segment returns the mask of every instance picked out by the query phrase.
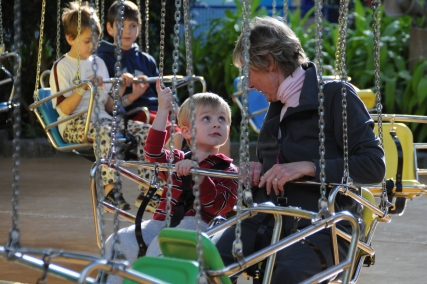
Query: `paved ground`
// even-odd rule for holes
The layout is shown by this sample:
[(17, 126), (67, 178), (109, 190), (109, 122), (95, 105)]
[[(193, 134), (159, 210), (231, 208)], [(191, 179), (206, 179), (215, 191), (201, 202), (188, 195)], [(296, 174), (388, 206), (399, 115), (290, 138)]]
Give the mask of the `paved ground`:
[[(89, 170), (91, 166), (91, 162), (77, 156), (58, 156), (50, 158), (23, 158), (20, 167), (20, 178), (19, 213), (18, 226), (21, 232), (21, 243), (22, 247), (64, 249), (68, 251), (78, 251), (97, 255), (99, 252), (96, 244), (89, 187)], [(358, 283), (376, 283), (380, 284), (397, 283), (427, 283), (427, 220), (426, 215), (427, 197), (422, 197), (409, 202), (408, 207), (404, 215), (400, 217), (394, 217), (390, 224), (380, 224), (374, 238), (374, 248), (376, 252), (376, 264), (369, 268), (364, 268)], [(0, 244), (5, 245), (8, 239), (8, 232), (11, 225), (11, 208), (12, 158), (0, 158)], [(12, 281), (26, 283), (34, 283), (41, 276), (41, 272), (13, 263), (9, 263), (0, 258), (0, 281)], [(124, 181), (126, 198), (130, 203), (137, 197), (138, 193), (135, 186), (128, 181)], [(112, 231), (112, 215), (107, 215), (107, 235)], [(70, 282), (49, 276), (48, 283), (68, 283)], [(72, 265), (71, 268), (79, 269), (79, 265)], [(122, 222), (123, 227), (129, 223)], [(245, 280), (240, 283), (250, 283)]]

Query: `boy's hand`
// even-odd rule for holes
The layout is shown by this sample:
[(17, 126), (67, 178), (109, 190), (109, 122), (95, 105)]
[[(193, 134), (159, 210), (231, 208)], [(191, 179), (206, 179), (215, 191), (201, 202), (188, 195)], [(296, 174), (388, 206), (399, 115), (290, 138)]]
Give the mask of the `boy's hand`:
[(166, 111), (168, 112), (172, 110), (173, 106), (173, 100), (172, 93), (169, 87), (162, 89), (160, 82), (160, 78), (157, 78), (156, 83), (156, 88), (158, 95), (158, 108), (159, 112), (161, 110)]
[[(98, 76), (96, 77), (98, 78), (94, 79), (93, 75), (91, 75), (86, 79), (89, 80), (91, 83), (92, 81), (92, 85), (96, 80), (98, 87), (102, 87), (103, 85), (103, 78), (102, 76)], [(87, 84), (83, 84), (85, 85), (82, 85), (82, 87), (84, 90), (88, 90), (88, 88), (89, 88)]]
[(175, 165), (175, 170), (178, 176), (186, 176), (190, 174), (191, 168), (193, 168), (195, 165), (194, 161), (187, 159), (179, 161)]
[(132, 84), (133, 80), (133, 75), (129, 73), (122, 73), (121, 78), (123, 81), (123, 83), (121, 84), (119, 92), (120, 92), (120, 95), (123, 95), (127, 86), (131, 84)]
[[(148, 83), (133, 83), (132, 81), (132, 92), (138, 97), (139, 97), (144, 94), (147, 89), (148, 89), (149, 85)], [(137, 78), (137, 79), (145, 81), (147, 80), (147, 76), (143, 75), (139, 75), (135, 77)]]

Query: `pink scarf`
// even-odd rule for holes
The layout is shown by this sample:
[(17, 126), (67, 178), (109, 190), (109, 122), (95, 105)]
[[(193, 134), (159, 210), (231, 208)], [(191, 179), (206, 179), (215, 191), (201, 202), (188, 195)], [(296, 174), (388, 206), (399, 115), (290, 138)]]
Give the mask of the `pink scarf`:
[(279, 87), (277, 95), (277, 99), (281, 101), (284, 105), (281, 111), (280, 117), (280, 121), (281, 121), (288, 107), (295, 107), (299, 105), (299, 100), (301, 91), (305, 77), (305, 70), (300, 66), (293, 72), (291, 76), (289, 76), (283, 81)]

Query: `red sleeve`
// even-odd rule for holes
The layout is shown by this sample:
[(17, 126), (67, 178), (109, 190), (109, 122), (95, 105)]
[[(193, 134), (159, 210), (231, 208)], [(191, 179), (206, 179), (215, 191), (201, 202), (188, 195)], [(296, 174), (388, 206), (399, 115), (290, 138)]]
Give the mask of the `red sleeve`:
[[(144, 157), (147, 162), (156, 163), (154, 162), (163, 163), (168, 163), (169, 161), (170, 151), (164, 149), (164, 147), (166, 136), (166, 131), (161, 131), (150, 128), (144, 148)], [(173, 162), (174, 164), (180, 160), (184, 159), (184, 152), (179, 150), (175, 149), (173, 153)], [(163, 179), (168, 178), (163, 174), (158, 175)]]
[[(223, 216), (232, 210), (238, 199), (237, 193), (238, 185), (238, 179), (214, 178), (208, 177), (206, 176), (203, 181), (200, 185), (200, 191), (201, 213), (205, 219), (209, 219), (209, 221), (216, 216), (220, 215)], [(224, 171), (237, 173), (237, 169), (233, 164)]]

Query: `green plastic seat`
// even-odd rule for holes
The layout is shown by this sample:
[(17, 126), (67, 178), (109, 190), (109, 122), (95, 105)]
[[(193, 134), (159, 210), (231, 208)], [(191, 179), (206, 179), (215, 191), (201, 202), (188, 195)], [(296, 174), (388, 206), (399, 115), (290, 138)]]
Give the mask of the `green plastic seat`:
[[(198, 257), (197, 250), (197, 233), (194, 231), (185, 230), (173, 228), (165, 228), (160, 233), (158, 239), (159, 245), (164, 257), (177, 258), (194, 261), (197, 261)], [(202, 233), (202, 237), (203, 257), (204, 262), (203, 267), (207, 270), (218, 270), (224, 268), (224, 264), (215, 245), (211, 241), (206, 234)], [(221, 276), (219, 278), (222, 284), (232, 284), (228, 276)]]
[[(195, 261), (183, 260), (174, 258), (158, 257), (145, 256), (140, 258), (133, 263), (132, 268), (137, 271), (158, 279), (165, 282), (170, 283), (174, 283), (178, 284), (185, 283), (197, 283), (199, 271), (198, 265)], [(123, 283), (128, 284), (139, 283), (129, 279), (124, 279)]]

